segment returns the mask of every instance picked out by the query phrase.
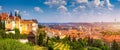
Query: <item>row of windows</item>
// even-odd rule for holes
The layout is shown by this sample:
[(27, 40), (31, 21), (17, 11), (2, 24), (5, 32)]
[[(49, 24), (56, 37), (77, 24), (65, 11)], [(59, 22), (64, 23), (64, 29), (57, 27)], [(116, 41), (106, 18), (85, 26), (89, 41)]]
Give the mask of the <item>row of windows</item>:
[[(32, 24), (24, 24), (25, 27), (25, 25), (28, 26), (32, 26)], [(8, 24), (9, 24), (12, 22), (10, 21), (5, 22)], [(21, 25), (20, 25), (21, 27), (23, 26)]]
[[(32, 24), (24, 24), (24, 26), (32, 26)], [(20, 25), (21, 27), (23, 26), (21, 25)]]

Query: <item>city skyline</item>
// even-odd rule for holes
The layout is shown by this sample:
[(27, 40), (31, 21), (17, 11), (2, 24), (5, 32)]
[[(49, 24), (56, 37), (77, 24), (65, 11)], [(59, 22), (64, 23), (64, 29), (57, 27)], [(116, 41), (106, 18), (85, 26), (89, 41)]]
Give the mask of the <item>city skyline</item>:
[(119, 22), (120, 22), (120, 5), (119, 7), (120, 3), (120, 0), (0, 0), (0, 13), (5, 12), (10, 13), (12, 11), (14, 15), (15, 10), (16, 11), (20, 11), (21, 15), (23, 19), (36, 19), (39, 21), (37, 22), (44, 23), (50, 23), (54, 22), (59, 23), (76, 22), (114, 22), (115, 20)]

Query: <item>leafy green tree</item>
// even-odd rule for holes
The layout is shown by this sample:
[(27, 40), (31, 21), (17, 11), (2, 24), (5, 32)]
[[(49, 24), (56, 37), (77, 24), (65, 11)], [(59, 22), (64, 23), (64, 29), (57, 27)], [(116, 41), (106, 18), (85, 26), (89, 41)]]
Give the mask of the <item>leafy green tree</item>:
[(38, 33), (37, 39), (37, 43), (39, 46), (43, 45), (41, 46), (46, 46), (47, 38), (45, 31), (41, 30), (39, 30)]
[(16, 39), (20, 39), (21, 35), (19, 29), (16, 28), (14, 29), (15, 33), (15, 37)]
[(78, 39), (78, 42), (84, 47), (88, 46), (86, 45), (88, 44), (86, 39)]
[(14, 29), (16, 34), (20, 34), (20, 33), (19, 29), (16, 28)]
[(0, 37), (2, 38), (6, 38), (7, 37), (5, 31), (6, 30), (0, 30)]
[(102, 48), (103, 44), (101, 40), (94, 40), (94, 41), (92, 45), (94, 47)]
[(46, 27), (42, 25), (38, 25), (39, 28), (44, 28)]
[(106, 45), (105, 44), (102, 48), (102, 50), (110, 50), (108, 46)]
[(89, 37), (88, 38), (87, 40), (88, 46), (92, 46), (93, 42), (93, 39)]
[(48, 50), (53, 50), (54, 46), (54, 42), (53, 44), (54, 41), (51, 39), (49, 39), (48, 42), (47, 46), (48, 44), (47, 48), (48, 46)]
[(27, 35), (25, 34), (20, 34), (20, 30), (16, 28), (14, 29), (15, 33), (14, 35), (15, 39), (26, 39), (27, 37)]
[(66, 37), (62, 39), (62, 42), (66, 44), (69, 44), (67, 43), (71, 40), (69, 38), (71, 37), (67, 36)]
[[(89, 44), (89, 46), (94, 47), (101, 48), (99, 49), (105, 50), (109, 50), (108, 46), (105, 45), (102, 41), (98, 39), (94, 40), (92, 38), (92, 41), (88, 42)], [(91, 43), (90, 44), (90, 42), (91, 42)]]
[(48, 46), (49, 37), (47, 37), (46, 44)]
[(71, 40), (74, 42), (76, 42), (76, 38), (75, 37)]
[(57, 38), (55, 39), (60, 40), (60, 37), (58, 36), (55, 37)]
[(85, 50), (85, 48), (81, 45), (82, 44), (76, 41), (72, 42), (74, 41), (70, 41), (69, 46), (70, 44), (70, 49), (73, 50)]
[(5, 29), (5, 21), (2, 21), (0, 18), (0, 29), (6, 30)]
[(68, 39), (70, 42), (71, 40), (70, 35), (69, 34)]
[(120, 50), (120, 47), (118, 43), (114, 40), (112, 44), (111, 50)]
[(43, 41), (43, 37), (42, 34), (39, 34), (37, 43), (39, 46), (42, 45)]

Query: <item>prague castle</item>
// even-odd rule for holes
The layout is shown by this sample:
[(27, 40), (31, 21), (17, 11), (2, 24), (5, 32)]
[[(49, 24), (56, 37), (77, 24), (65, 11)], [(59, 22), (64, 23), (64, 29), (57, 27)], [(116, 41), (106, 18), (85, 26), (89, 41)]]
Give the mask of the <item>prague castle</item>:
[(9, 14), (8, 15), (5, 11), (4, 13), (0, 13), (0, 17), (1, 21), (4, 21), (5, 23), (5, 30), (8, 31), (15, 29), (19, 29), (20, 33), (23, 34), (28, 34), (33, 31), (36, 32), (38, 28), (38, 24), (37, 20), (31, 19), (33, 20), (23, 20), (21, 17), (20, 13), (19, 12), (15, 12), (15, 15), (13, 17), (12, 12)]

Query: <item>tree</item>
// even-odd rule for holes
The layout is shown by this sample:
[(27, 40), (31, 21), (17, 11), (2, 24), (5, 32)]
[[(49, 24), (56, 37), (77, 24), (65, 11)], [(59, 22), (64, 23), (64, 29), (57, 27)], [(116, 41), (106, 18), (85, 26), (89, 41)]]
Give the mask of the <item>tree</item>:
[(39, 28), (44, 28), (46, 27), (42, 25), (38, 25)]
[(71, 40), (74, 42), (76, 42), (76, 38), (75, 37)]
[(5, 21), (2, 21), (0, 18), (0, 29), (6, 30), (5, 29)]
[(108, 46), (106, 45), (105, 44), (102, 48), (102, 50), (110, 50)]
[(94, 47), (102, 48), (103, 44), (101, 40), (94, 40), (94, 41), (92, 45)]
[(38, 30), (37, 43), (37, 45), (41, 46), (39, 45), (46, 46), (47, 39), (45, 31), (41, 30)]
[(81, 46), (83, 45), (77, 41), (71, 41), (69, 42), (70, 48), (72, 50), (85, 50), (85, 47)]
[(1, 38), (6, 38), (7, 37), (5, 31), (6, 30), (0, 30), (0, 34)]
[(114, 40), (112, 44), (112, 45), (111, 49), (114, 50), (120, 50), (120, 47), (118, 43)]
[(70, 35), (69, 34), (68, 39), (70, 42), (71, 40)]
[(55, 39), (60, 40), (60, 37), (58, 36), (55, 37), (57, 38)]
[(15, 27), (14, 32), (15, 30), (15, 35), (16, 39), (19, 39), (20, 37), (20, 33), (19, 29), (16, 29)]
[(87, 41), (89, 47), (90, 46), (93, 44), (93, 39), (89, 37), (88, 37)]
[(18, 13), (18, 16), (21, 20), (20, 10)]
[(43, 37), (42, 34), (39, 34), (38, 38), (37, 43), (39, 46), (42, 45), (43, 41)]
[(78, 39), (78, 42), (84, 47), (88, 46), (87, 45), (87, 43), (86, 39)]

